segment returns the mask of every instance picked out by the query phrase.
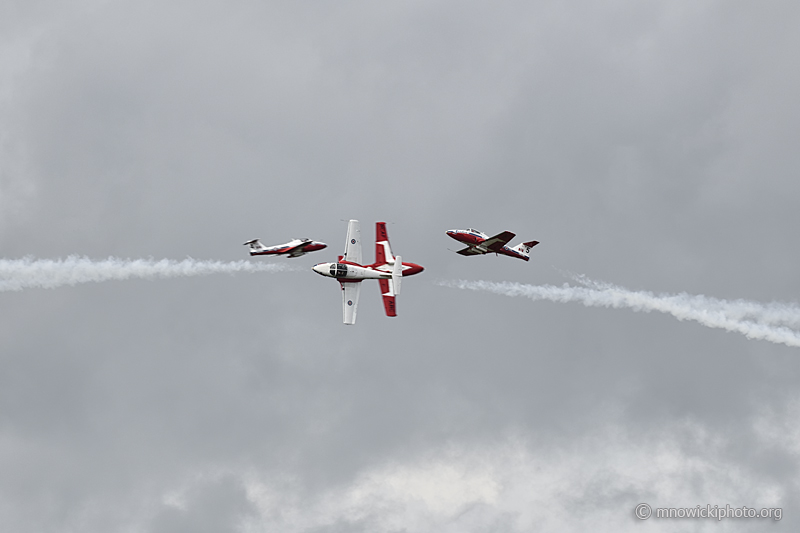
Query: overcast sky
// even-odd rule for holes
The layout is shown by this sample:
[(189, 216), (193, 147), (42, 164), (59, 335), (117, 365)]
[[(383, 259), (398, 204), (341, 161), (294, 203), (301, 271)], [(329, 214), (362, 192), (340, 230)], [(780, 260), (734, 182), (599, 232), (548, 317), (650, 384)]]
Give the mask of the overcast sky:
[[(800, 217), (800, 68), (800, 4), (794, 1), (408, 2), (324, 1), (1, 1), (0, 6), (0, 249), (4, 258), (114, 257), (234, 260), (249, 258), (243, 241), (259, 237), (267, 246), (306, 236), (330, 247), (298, 259), (252, 259), (300, 266), (296, 271), (102, 283), (0, 294), (0, 530), (17, 532), (444, 532), (797, 531), (800, 526), (800, 350), (662, 315), (529, 300), (444, 287), (436, 281), (462, 279), (562, 285), (567, 271), (637, 290), (797, 303)], [(393, 251), (426, 270), (404, 282), (396, 319), (384, 316), (377, 283), (364, 282), (356, 326), (343, 326), (339, 286), (309, 269), (342, 253), (350, 218), (361, 220), (365, 260), (373, 260), (374, 221), (387, 221)], [(461, 257), (445, 230), (468, 227), (540, 241), (527, 263), (506, 257)], [(784, 508), (783, 520), (636, 520), (632, 510), (643, 501), (655, 507), (736, 506)]]

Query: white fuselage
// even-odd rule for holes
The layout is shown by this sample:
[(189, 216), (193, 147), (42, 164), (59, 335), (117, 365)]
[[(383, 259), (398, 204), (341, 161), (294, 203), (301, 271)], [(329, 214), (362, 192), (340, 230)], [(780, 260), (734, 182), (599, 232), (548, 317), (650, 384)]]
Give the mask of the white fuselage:
[(321, 263), (314, 266), (313, 269), (317, 273), (327, 277), (331, 277), (347, 281), (360, 281), (366, 279), (391, 279), (392, 275), (391, 272), (382, 272), (371, 268), (349, 263), (343, 263), (331, 262), (329, 263)]

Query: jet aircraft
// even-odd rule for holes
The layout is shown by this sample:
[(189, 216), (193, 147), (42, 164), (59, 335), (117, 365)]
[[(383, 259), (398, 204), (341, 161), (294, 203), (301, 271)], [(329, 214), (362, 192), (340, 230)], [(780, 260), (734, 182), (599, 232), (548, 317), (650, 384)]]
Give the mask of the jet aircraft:
[(245, 242), (244, 245), (250, 245), (250, 256), (263, 255), (287, 255), (291, 258), (299, 257), (309, 252), (320, 250), (328, 246), (324, 243), (315, 241), (306, 238), (302, 239), (296, 239), (284, 244), (266, 247), (257, 239)]
[(343, 322), (350, 325), (355, 324), (361, 284), (364, 279), (378, 279), (386, 315), (392, 317), (396, 316), (395, 297), (400, 291), (402, 277), (416, 274), (423, 271), (423, 267), (416, 264), (402, 262), (401, 256), (393, 256), (388, 239), (385, 222), (376, 222), (376, 253), (375, 262), (370, 265), (362, 265), (362, 252), (359, 220), (350, 220), (348, 224), (347, 239), (344, 255), (339, 257), (337, 262), (321, 263), (314, 266), (312, 270), (324, 276), (336, 278), (340, 282), (343, 308)]
[(514, 233), (506, 231), (491, 237), (477, 230), (469, 228), (465, 230), (459, 229), (449, 230), (445, 233), (452, 238), (467, 245), (467, 247), (456, 252), (464, 256), (492, 253), (501, 254), (521, 259), (528, 262), (530, 249), (539, 243), (539, 241), (534, 241), (524, 242), (513, 247), (506, 246), (508, 242), (515, 237)]

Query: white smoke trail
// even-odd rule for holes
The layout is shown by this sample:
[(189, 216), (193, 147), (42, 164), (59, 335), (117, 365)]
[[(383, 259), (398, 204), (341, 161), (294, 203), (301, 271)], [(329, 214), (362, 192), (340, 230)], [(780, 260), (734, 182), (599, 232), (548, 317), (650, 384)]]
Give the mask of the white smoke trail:
[(645, 291), (632, 291), (610, 284), (594, 282), (581, 276), (583, 287), (521, 284), (520, 283), (454, 280), (437, 282), (442, 286), (479, 291), (485, 291), (508, 296), (523, 296), (535, 300), (547, 300), (555, 302), (577, 302), (593, 307), (625, 308), (645, 312), (656, 311), (672, 315), (680, 320), (693, 320), (705, 326), (740, 333), (751, 339), (759, 339), (794, 347), (800, 347), (800, 332), (785, 326), (800, 324), (800, 308), (787, 304), (762, 304), (740, 300), (732, 302), (682, 293), (674, 295), (653, 293)]
[(86, 257), (70, 256), (64, 259), (0, 259), (0, 292), (21, 290), (31, 288), (53, 288), (84, 283), (136, 278), (149, 280), (163, 278), (198, 276), (220, 273), (249, 273), (297, 270), (297, 268), (281, 264), (277, 264), (242, 261), (225, 262), (221, 261), (186, 259), (178, 261), (167, 259), (123, 259), (111, 257), (103, 260), (93, 260)]
[[(800, 328), (800, 308), (796, 305), (779, 302), (762, 303), (739, 299), (735, 300), (726, 300), (700, 295), (691, 295), (687, 293), (681, 293), (675, 296), (692, 303), (693, 308), (724, 312), (731, 319), (743, 321), (750, 321), (765, 325), (786, 326), (792, 328)], [(591, 280), (583, 275), (567, 273), (568, 276), (583, 286), (600, 290), (627, 290), (609, 283)]]

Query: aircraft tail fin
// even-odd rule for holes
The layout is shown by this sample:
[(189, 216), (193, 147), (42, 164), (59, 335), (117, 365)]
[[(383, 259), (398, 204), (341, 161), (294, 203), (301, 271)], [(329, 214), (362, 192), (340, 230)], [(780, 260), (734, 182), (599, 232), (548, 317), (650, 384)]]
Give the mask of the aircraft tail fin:
[(250, 255), (255, 255), (265, 250), (265, 248), (259, 239), (253, 239), (242, 244), (250, 246)]
[(403, 267), (402, 264), (402, 260), (401, 256), (396, 256), (392, 271), (392, 279), (393, 291), (395, 295), (399, 294), (401, 286), (402, 272)]
[(530, 249), (540, 243), (537, 241), (527, 241), (529, 242), (524, 242), (512, 248), (512, 250), (518, 254), (524, 260), (528, 262), (529, 258)]

